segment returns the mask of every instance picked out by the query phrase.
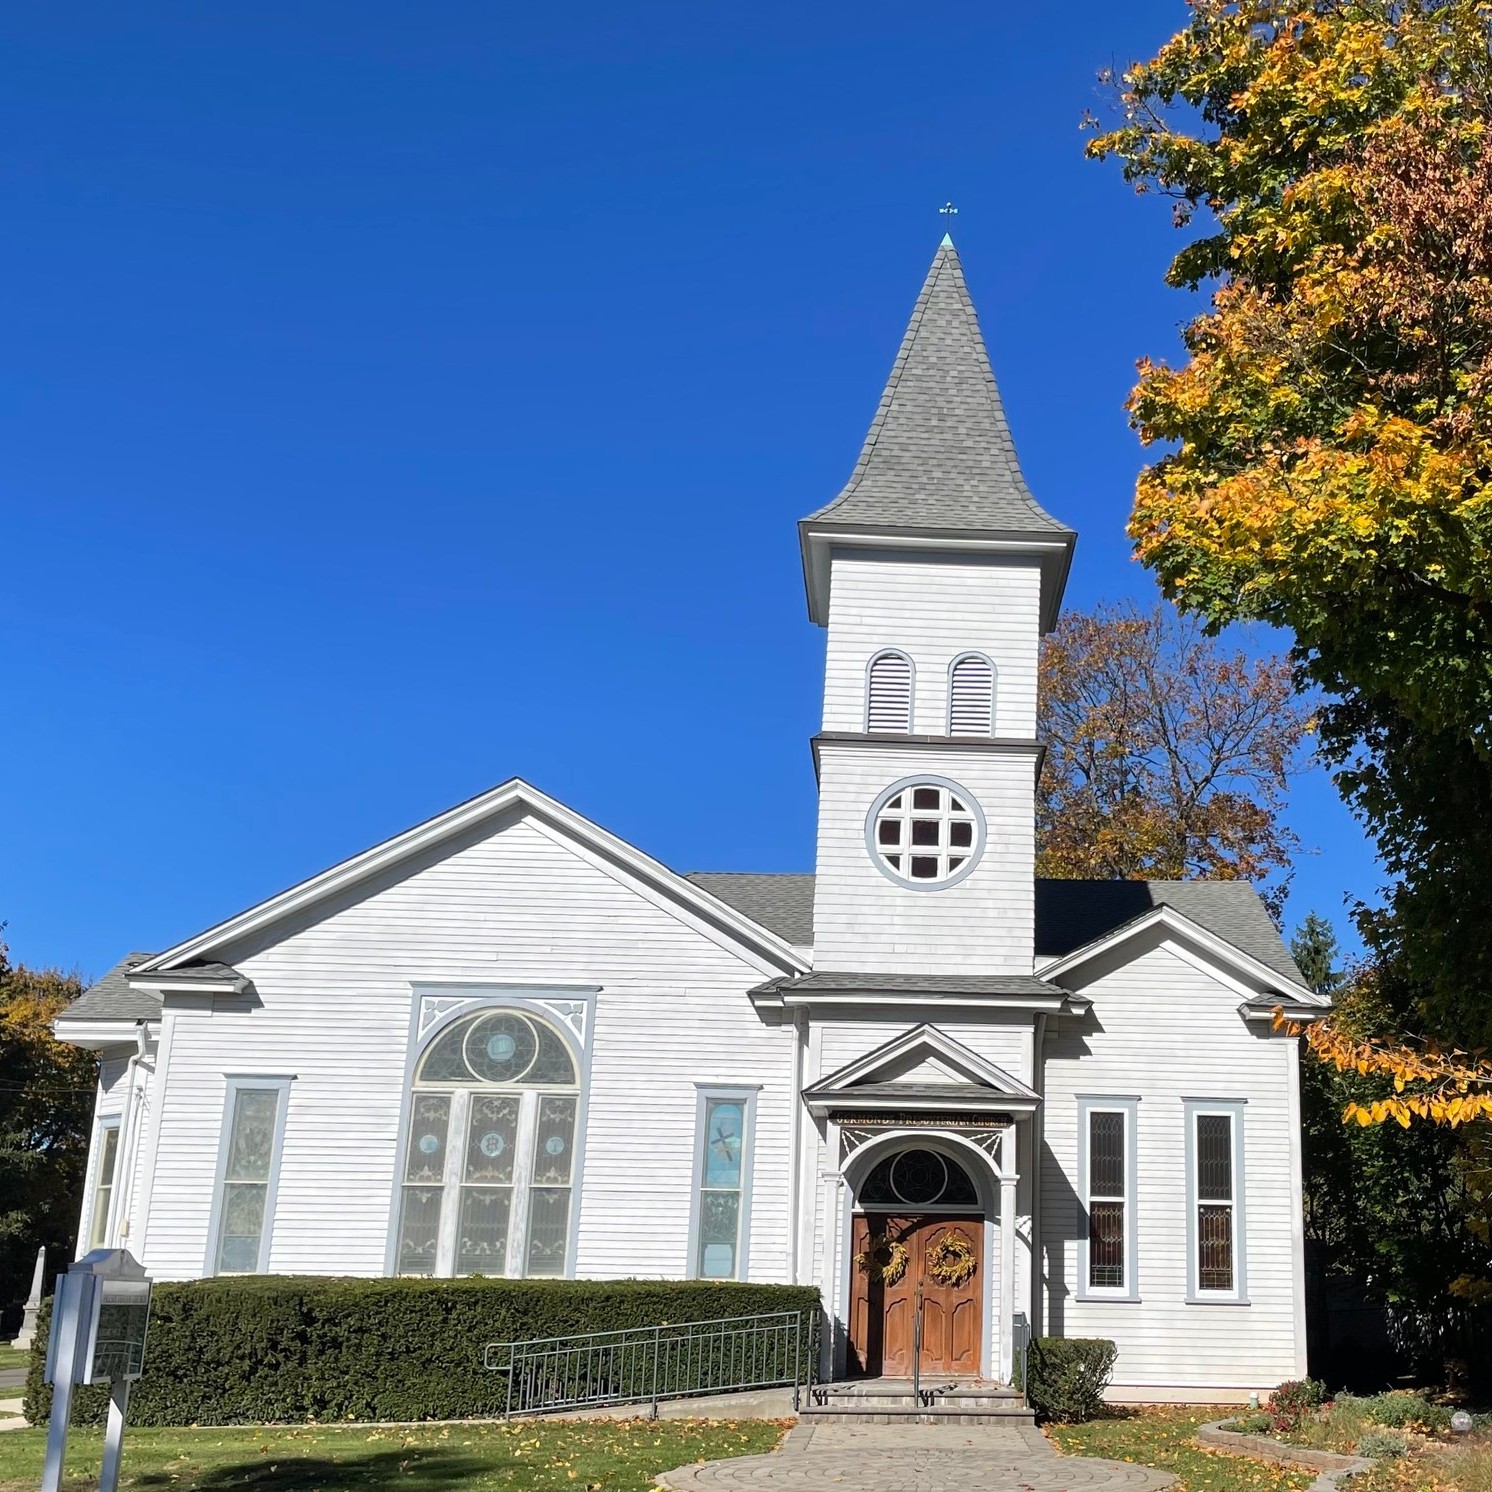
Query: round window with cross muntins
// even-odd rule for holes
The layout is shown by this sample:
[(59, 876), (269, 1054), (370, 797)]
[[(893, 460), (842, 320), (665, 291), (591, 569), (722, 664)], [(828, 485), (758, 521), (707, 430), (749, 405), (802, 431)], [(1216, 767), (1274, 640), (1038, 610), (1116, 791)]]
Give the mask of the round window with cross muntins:
[(956, 783), (936, 778), (917, 778), (895, 783), (878, 797), (867, 820), (867, 839), (872, 858), (884, 875), (900, 884), (922, 890), (938, 889), (958, 883), (973, 870), (984, 848), (985, 823), (974, 798)]

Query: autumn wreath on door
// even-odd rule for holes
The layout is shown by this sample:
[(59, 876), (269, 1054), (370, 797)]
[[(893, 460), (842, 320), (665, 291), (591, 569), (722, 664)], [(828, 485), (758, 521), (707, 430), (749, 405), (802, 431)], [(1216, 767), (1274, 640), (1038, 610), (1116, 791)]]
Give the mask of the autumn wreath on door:
[(941, 1284), (951, 1287), (963, 1285), (976, 1271), (977, 1261), (973, 1251), (963, 1237), (951, 1230), (938, 1237), (928, 1248), (926, 1255), (928, 1273)]
[(904, 1276), (907, 1267), (909, 1256), (906, 1246), (884, 1233), (868, 1238), (865, 1248), (854, 1256), (855, 1264), (869, 1280), (892, 1286)]

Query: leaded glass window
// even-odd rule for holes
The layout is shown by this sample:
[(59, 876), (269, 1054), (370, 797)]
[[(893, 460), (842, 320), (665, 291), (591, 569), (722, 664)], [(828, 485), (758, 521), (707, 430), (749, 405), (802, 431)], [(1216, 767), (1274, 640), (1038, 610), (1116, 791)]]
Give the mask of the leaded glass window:
[(485, 1009), (449, 1025), (432, 1041), (418, 1063), (405, 1146), (405, 1168), (396, 1245), (396, 1269), (405, 1274), (514, 1276), (566, 1274), (569, 1261), (571, 1195), (578, 1114), (578, 1067), (568, 1041), (544, 1020), (524, 1009)]
[(96, 1249), (105, 1246), (117, 1168), (120, 1125), (116, 1121), (100, 1129), (99, 1136), (99, 1157), (89, 1235), (89, 1249)]
[(861, 1208), (894, 1208), (900, 1206), (977, 1207), (978, 1196), (972, 1179), (959, 1163), (936, 1152), (920, 1148), (911, 1148), (882, 1159), (870, 1172), (858, 1189), (857, 1202)]
[(1091, 1289), (1125, 1289), (1127, 1188), (1126, 1165), (1126, 1111), (1091, 1109), (1088, 1115), (1088, 1284)]
[(1233, 1292), (1235, 1285), (1234, 1248), (1235, 1196), (1233, 1115), (1226, 1113), (1197, 1113), (1195, 1119), (1196, 1279), (1199, 1291)]
[(233, 1079), (229, 1083), (224, 1138), (216, 1204), (216, 1217), (211, 1261), (214, 1274), (242, 1274), (258, 1272), (265, 1268), (278, 1147), (289, 1080), (274, 1080), (264, 1083)]
[(736, 1279), (741, 1275), (745, 1180), (749, 1173), (749, 1101), (745, 1095), (703, 1095), (697, 1144), (698, 1195), (695, 1252), (692, 1267), (695, 1277), (709, 1279)]

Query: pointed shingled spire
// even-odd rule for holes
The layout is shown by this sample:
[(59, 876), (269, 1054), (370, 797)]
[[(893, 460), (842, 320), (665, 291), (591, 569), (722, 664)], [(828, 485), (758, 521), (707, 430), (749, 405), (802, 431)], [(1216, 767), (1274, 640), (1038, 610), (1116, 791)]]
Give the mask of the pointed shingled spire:
[(956, 248), (945, 234), (924, 283), (879, 406), (852, 476), (838, 498), (803, 521), (805, 529), (857, 529), (1023, 536), (1050, 541), (1074, 540), (1074, 532), (1042, 510), (1025, 483)]

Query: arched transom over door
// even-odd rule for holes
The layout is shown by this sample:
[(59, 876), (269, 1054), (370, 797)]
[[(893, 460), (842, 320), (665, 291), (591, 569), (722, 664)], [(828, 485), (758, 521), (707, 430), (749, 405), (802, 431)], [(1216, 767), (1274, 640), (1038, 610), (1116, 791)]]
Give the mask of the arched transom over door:
[(486, 1009), (447, 1026), (431, 1041), (418, 1060), (410, 1098), (396, 1239), (396, 1267), (399, 1273), (428, 1275), (557, 1276), (567, 1273), (579, 1097), (578, 1066), (570, 1045), (558, 1031), (530, 1010)]
[(853, 1272), (850, 1295), (850, 1371), (865, 1376), (907, 1377), (912, 1373), (919, 1313), (921, 1321), (921, 1371), (925, 1373), (974, 1376), (980, 1373), (983, 1330), (984, 1221), (975, 1184), (959, 1162), (937, 1151), (913, 1146), (879, 1160), (858, 1188), (852, 1231)]

